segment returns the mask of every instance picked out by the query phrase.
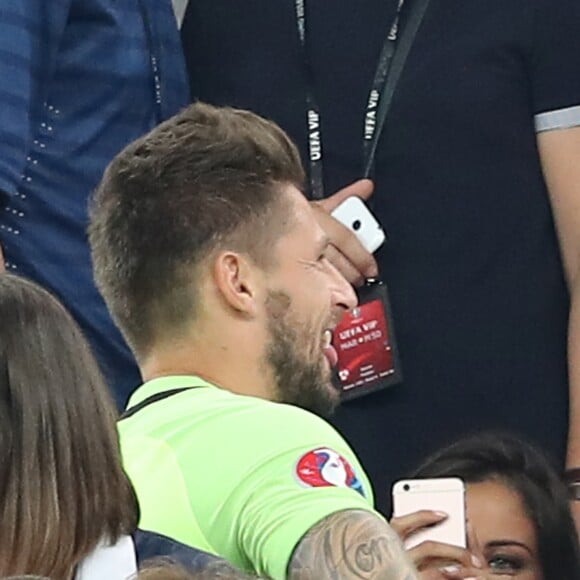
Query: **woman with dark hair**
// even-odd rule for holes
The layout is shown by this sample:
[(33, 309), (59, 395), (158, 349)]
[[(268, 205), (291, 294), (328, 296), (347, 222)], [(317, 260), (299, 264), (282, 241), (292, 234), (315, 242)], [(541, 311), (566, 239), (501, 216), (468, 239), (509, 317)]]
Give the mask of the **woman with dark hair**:
[(3, 273), (0, 277), (0, 466), (0, 577), (30, 574), (61, 580), (123, 580), (135, 572), (140, 558), (169, 555), (192, 570), (199, 569), (213, 557), (158, 535), (136, 531), (139, 514), (135, 493), (122, 467), (116, 426), (117, 414), (94, 359), (82, 334), (64, 307), (47, 292), (31, 282)]
[[(524, 580), (578, 580), (580, 576), (580, 559), (578, 539), (571, 514), (566, 487), (543, 454), (531, 446), (510, 435), (486, 433), (461, 440), (433, 454), (412, 474), (413, 478), (459, 477), (466, 483), (466, 507), (469, 524), (478, 543), (477, 550), (489, 575)], [(392, 522), (404, 536), (410, 535), (422, 518), (415, 514), (404, 518), (394, 518)]]

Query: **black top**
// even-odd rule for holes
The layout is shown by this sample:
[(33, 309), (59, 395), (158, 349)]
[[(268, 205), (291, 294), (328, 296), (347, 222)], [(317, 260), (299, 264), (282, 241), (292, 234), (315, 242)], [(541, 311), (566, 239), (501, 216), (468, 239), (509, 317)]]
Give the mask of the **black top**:
[[(567, 428), (566, 344), (568, 299), (547, 193), (536, 148), (535, 115), (580, 105), (580, 1), (568, 0), (432, 0), (397, 89), (378, 150), (374, 210), (390, 234), (390, 242), (378, 254), (382, 274), (389, 285), (405, 380), (403, 385), (344, 406), (334, 421), (352, 444), (373, 480), (379, 507), (387, 511), (390, 485), (433, 449), (467, 432), (497, 426), (518, 431), (563, 460)], [(182, 32), (194, 96), (201, 100), (250, 108), (280, 123), (298, 143), (306, 162), (305, 89), (293, 0), (191, 0)], [(315, 88), (322, 115), (326, 192), (333, 192), (360, 177), (363, 114), (377, 58), (395, 10), (395, 0), (335, 0), (331, 2), (307, 2)]]

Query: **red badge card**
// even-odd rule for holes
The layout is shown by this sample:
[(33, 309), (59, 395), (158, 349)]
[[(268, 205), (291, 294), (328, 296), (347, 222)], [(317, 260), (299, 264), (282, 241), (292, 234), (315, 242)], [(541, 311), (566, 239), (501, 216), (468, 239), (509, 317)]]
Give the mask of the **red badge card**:
[(338, 355), (337, 375), (336, 380), (342, 392), (342, 400), (349, 400), (393, 385), (401, 381), (402, 375), (394, 335), (386, 286), (381, 282), (371, 281), (359, 290), (359, 305), (346, 313), (334, 331), (333, 343)]

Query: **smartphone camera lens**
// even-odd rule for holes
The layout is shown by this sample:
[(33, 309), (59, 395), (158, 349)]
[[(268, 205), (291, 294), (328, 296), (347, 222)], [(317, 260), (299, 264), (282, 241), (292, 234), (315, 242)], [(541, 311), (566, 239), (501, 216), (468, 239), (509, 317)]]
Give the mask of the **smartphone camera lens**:
[(405, 484), (403, 487), (404, 492), (405, 491), (409, 491), (410, 490), (410, 486), (409, 484)]
[(352, 225), (352, 227), (354, 231), (358, 231), (361, 227), (361, 225), (362, 225), (360, 220), (355, 220)]

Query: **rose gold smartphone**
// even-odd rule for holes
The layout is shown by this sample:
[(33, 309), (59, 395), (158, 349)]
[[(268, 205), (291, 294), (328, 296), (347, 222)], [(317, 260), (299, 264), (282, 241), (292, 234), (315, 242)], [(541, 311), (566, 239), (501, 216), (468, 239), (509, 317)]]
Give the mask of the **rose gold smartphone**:
[(421, 510), (429, 510), (445, 512), (449, 517), (441, 523), (419, 531), (408, 538), (405, 542), (405, 547), (409, 549), (427, 540), (455, 545), (466, 548), (465, 488), (462, 480), (458, 478), (435, 478), (433, 479), (412, 479), (398, 481), (393, 487), (393, 515), (397, 517), (405, 515)]

